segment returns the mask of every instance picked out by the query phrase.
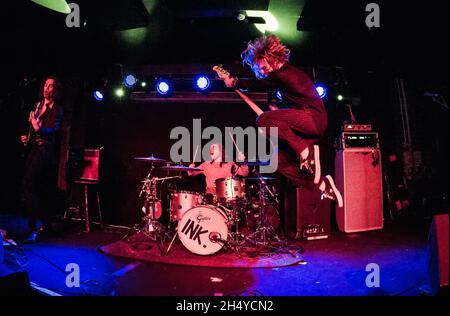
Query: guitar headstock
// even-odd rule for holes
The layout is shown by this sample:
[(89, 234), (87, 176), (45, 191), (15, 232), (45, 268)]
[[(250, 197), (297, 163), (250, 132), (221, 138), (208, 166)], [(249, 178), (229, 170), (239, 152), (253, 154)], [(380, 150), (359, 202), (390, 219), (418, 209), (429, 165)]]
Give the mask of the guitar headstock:
[(230, 73), (221, 66), (223, 65), (215, 65), (213, 68), (213, 69), (217, 74), (219, 78), (224, 79), (230, 77)]

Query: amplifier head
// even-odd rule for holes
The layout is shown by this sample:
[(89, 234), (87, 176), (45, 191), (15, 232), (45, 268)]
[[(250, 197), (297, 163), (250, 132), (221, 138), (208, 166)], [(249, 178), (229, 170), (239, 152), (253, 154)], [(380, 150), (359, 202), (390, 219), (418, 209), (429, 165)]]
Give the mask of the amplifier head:
[(344, 132), (371, 132), (372, 130), (372, 125), (370, 124), (344, 124), (342, 130)]

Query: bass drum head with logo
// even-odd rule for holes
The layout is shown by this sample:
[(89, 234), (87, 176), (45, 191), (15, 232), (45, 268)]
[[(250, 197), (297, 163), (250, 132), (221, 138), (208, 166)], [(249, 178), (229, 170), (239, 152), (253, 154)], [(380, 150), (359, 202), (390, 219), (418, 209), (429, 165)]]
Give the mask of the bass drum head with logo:
[(210, 255), (216, 253), (224, 246), (224, 242), (219, 240), (228, 240), (228, 233), (227, 216), (225, 212), (219, 208), (212, 206), (205, 205), (203, 206), (197, 206), (185, 212), (181, 220), (179, 221), (177, 229), (178, 236), (183, 245), (190, 251), (195, 254), (202, 255)]

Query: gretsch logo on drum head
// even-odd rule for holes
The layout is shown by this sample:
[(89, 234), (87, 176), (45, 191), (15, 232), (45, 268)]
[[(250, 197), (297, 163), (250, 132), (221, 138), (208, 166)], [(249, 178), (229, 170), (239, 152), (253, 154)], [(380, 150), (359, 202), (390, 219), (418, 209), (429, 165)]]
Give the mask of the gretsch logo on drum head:
[(197, 218), (198, 225), (199, 224), (204, 221), (209, 221), (212, 219), (209, 217), (205, 217), (201, 215), (198, 215)]

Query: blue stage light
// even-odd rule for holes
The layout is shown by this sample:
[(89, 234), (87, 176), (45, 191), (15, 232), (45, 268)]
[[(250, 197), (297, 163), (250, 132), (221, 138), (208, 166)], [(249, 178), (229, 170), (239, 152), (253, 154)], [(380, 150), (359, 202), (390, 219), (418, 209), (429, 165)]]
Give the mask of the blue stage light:
[(171, 88), (169, 82), (164, 80), (160, 80), (162, 81), (158, 81), (156, 87), (159, 94), (165, 95), (169, 93)]
[(200, 76), (196, 79), (196, 83), (197, 87), (201, 90), (205, 90), (210, 86), (210, 82), (209, 78), (203, 75), (201, 76)]
[(327, 90), (325, 86), (323, 85), (316, 85), (316, 90), (320, 97), (320, 98), (324, 98), (327, 94)]
[(277, 90), (275, 94), (275, 95), (279, 100), (283, 100), (283, 98), (282, 94), (280, 90)]
[(102, 93), (103, 92), (98, 91), (100, 90), (95, 90), (93, 94), (95, 99), (98, 101), (102, 101), (104, 97)]
[(136, 84), (138, 80), (137, 79), (134, 75), (130, 74), (126, 76), (125, 77), (123, 83), (127, 88), (131, 88)]

